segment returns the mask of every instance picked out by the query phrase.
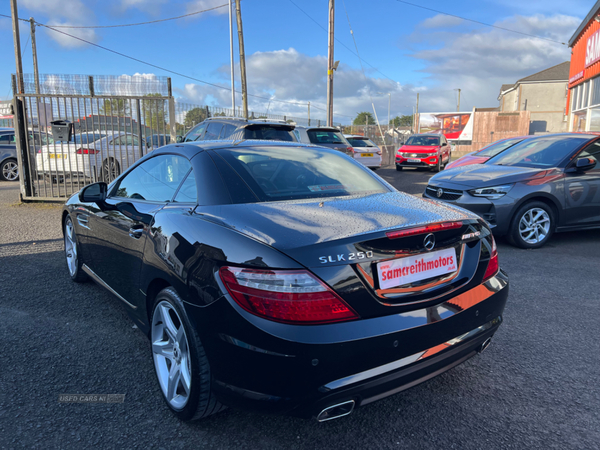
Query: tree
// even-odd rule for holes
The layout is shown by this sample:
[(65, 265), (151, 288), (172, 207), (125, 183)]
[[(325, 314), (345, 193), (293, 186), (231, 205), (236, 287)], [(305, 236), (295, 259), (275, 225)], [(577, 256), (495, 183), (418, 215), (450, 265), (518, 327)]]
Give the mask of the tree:
[(142, 102), (142, 118), (146, 126), (151, 128), (154, 133), (161, 134), (169, 129), (167, 122), (168, 101), (159, 93), (146, 95)]
[(206, 109), (199, 107), (195, 107), (187, 112), (185, 116), (184, 123), (186, 129), (188, 129), (203, 121), (208, 117)]
[(113, 98), (109, 99), (105, 99), (102, 104), (101, 102), (99, 113), (100, 115), (113, 116), (129, 116), (130, 114), (129, 102), (122, 98)]
[(412, 126), (413, 119), (413, 115), (403, 115), (401, 116), (397, 116), (393, 119), (390, 121), (390, 125), (393, 125), (394, 127), (407, 126)]
[(354, 120), (352, 125), (366, 125), (367, 123), (367, 116), (368, 118), (368, 123), (373, 125), (376, 123), (371, 113), (369, 112), (360, 112)]

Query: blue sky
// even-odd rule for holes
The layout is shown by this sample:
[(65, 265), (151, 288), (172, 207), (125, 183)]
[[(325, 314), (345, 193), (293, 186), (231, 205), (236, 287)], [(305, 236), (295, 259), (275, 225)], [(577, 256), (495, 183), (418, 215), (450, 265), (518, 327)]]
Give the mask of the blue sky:
[[(422, 111), (455, 110), (457, 87), (462, 89), (461, 110), (467, 111), (474, 107), (496, 106), (500, 86), (569, 59), (569, 49), (560, 45), (471, 23), (391, 0), (366, 1), (344, 0), (361, 57), (380, 72), (365, 64), (365, 80), (358, 58), (337, 41), (334, 58), (340, 61), (334, 92), (335, 121), (347, 122), (360, 111), (370, 110), (372, 97), (381, 121), (387, 121), (389, 92), (392, 116), (411, 113), (418, 91)], [(327, 48), (327, 33), (295, 6), (299, 6), (326, 29), (328, 0), (242, 0), (249, 93), (275, 99), (271, 102), (250, 98), (250, 108), (301, 117), (306, 117), (306, 102), (324, 109)], [(88, 30), (63, 30), (117, 51), (208, 82), (229, 86), (229, 36), (227, 7), (211, 12), (164, 23), (131, 27)], [(37, 37), (40, 73), (133, 75), (137, 73), (171, 76), (178, 101), (229, 107), (230, 93), (132, 61), (39, 27)], [(111, 25), (159, 19), (201, 10), (227, 3), (222, 0), (19, 0), (19, 16), (54, 25)], [(494, 1), (488, 0), (451, 2), (431, 0), (427, 4), (413, 0), (430, 8), (509, 28), (566, 42), (593, 5), (594, 1)], [(15, 72), (11, 20), (0, 18), (0, 48), (4, 48), (4, 64), (0, 65), (0, 98), (10, 97), (10, 73)], [(336, 37), (354, 52), (343, 0), (336, 0)], [(21, 22), (24, 72), (32, 72), (29, 27)], [(3, 2), (0, 13), (10, 14), (9, 2)], [(312, 117), (324, 117), (325, 112), (312, 109)], [(274, 100), (298, 101), (299, 105), (280, 103)]]

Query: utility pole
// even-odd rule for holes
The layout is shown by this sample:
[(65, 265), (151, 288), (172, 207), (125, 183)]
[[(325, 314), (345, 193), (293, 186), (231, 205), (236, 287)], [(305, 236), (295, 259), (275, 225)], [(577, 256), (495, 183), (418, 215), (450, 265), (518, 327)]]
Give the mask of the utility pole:
[[(391, 122), (390, 111), (391, 113), (391, 93), (388, 93), (389, 98), (388, 103), (388, 131), (390, 130)], [(390, 136), (393, 140), (393, 134), (392, 134)], [(384, 143), (385, 145), (385, 142)]]
[(18, 11), (17, 4), (17, 0), (11, 0), (11, 10), (13, 33), (14, 46), (16, 63), (17, 92), (17, 93), (22, 94), (24, 93), (24, 85), (22, 64), (21, 55), (21, 49), (20, 40)]
[(415, 116), (413, 121), (415, 128), (415, 133), (418, 133), (420, 127), (417, 126), (417, 122), (416, 121), (419, 114), (419, 93), (417, 93), (416, 111)]
[(245, 59), (244, 46), (243, 31), (241, 11), (240, 5), (241, 1), (240, 0), (236, 0), (236, 11), (238, 34), (239, 45), (240, 61), (240, 70), (241, 76), (242, 92), (243, 114), (245, 119), (248, 120), (248, 106), (247, 95), (246, 72)]
[(458, 99), (457, 108), (457, 112), (461, 111), (460, 110), (460, 101), (461, 89), (457, 89), (458, 93)]
[(233, 34), (233, 23), (232, 19), (233, 13), (232, 8), (232, 0), (229, 0), (229, 20), (230, 42), (230, 52), (231, 74), (231, 85), (232, 107), (232, 112), (235, 117), (235, 91), (234, 68), (234, 57)]
[(308, 126), (310, 126), (310, 100), (308, 103)]
[(327, 73), (328, 77), (327, 90), (327, 126), (333, 126), (333, 84), (334, 62), (334, 15), (335, 9), (334, 0), (329, 0), (329, 28), (328, 33), (329, 37), (328, 48), (328, 69)]
[(30, 19), (31, 35), (32, 54), (33, 58), (34, 77), (36, 94), (40, 94), (40, 85), (38, 65), (37, 54), (36, 40), (35, 31), (36, 33), (35, 26), (35, 21), (32, 16)]

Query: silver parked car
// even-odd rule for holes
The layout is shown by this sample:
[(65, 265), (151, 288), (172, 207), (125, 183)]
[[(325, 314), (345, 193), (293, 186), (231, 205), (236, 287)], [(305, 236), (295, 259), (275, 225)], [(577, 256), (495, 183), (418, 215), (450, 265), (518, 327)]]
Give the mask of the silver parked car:
[(382, 161), (382, 152), (380, 148), (367, 137), (359, 135), (344, 135), (353, 148), (354, 150), (354, 158), (362, 164), (374, 170), (376, 170), (381, 167)]

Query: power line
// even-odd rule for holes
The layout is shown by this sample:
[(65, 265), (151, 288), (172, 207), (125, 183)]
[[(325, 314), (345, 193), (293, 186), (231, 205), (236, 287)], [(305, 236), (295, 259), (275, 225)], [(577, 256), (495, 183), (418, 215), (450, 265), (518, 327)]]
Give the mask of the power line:
[[(398, 83), (396, 80), (394, 80), (386, 75), (377, 68), (361, 58), (358, 54), (354, 52), (351, 48), (347, 46), (341, 41), (336, 37), (335, 40), (354, 55), (356, 56), (363, 62), (369, 66), (374, 69), (386, 78), (391, 81)], [(325, 31), (328, 32), (328, 30), (312, 17), (292, 0), (288, 0), (303, 13), (312, 21)]]
[(552, 39), (543, 37), (522, 32), (518, 31), (475, 20), (448, 13), (424, 6), (403, 0), (396, 0), (397, 2), (405, 4), (434, 12), (448, 16), (471, 22), (490, 27), (534, 38), (551, 42), (557, 43), (565, 46), (568, 44)]

